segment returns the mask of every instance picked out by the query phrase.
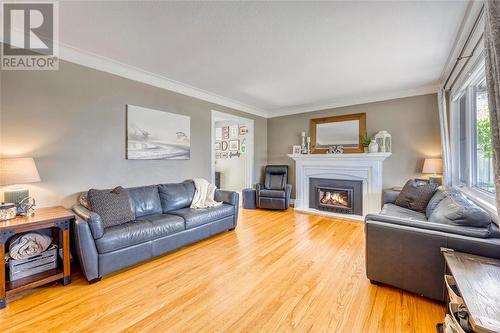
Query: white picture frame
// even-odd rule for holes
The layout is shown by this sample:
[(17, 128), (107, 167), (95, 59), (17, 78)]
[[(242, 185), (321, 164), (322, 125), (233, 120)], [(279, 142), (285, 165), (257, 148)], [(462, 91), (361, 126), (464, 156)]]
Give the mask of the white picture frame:
[(297, 155), (301, 154), (301, 146), (299, 145), (293, 145), (292, 149), (292, 153), (293, 155)]
[(230, 140), (229, 143), (229, 151), (239, 151), (239, 140), (237, 139), (235, 140)]
[(229, 126), (229, 138), (232, 139), (237, 139), (239, 135), (239, 126), (237, 125), (233, 125)]

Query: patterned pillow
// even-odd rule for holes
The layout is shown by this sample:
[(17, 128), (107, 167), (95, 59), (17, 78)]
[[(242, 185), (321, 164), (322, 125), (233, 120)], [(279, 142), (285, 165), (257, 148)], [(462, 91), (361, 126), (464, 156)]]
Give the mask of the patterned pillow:
[(432, 184), (425, 181), (415, 180), (412, 179), (407, 181), (402, 190), (396, 199), (395, 204), (401, 207), (406, 208), (426, 214), (426, 208), (430, 200), (434, 194), (438, 186), (437, 184)]
[(100, 215), (102, 222), (105, 228), (125, 223), (134, 220), (135, 218), (134, 214), (131, 208), (128, 191), (121, 187), (117, 187), (111, 190), (100, 190), (92, 189), (88, 191), (88, 200), (92, 209), (92, 211)]

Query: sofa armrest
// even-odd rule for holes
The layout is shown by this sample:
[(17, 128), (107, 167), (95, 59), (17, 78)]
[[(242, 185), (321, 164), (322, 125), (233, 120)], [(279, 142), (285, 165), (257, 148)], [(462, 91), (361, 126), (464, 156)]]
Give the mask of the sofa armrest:
[(392, 203), (394, 203), (396, 200), (401, 191), (399, 190), (391, 189), (387, 189), (383, 191), (383, 204)]
[(98, 266), (98, 255), (94, 239), (87, 221), (79, 217), (77, 217), (73, 227), (73, 241), (75, 250), (83, 272), (87, 280), (90, 281), (99, 277)]
[(395, 228), (402, 227), (416, 228), (417, 233), (420, 228), (420, 230), (428, 230), (471, 237), (480, 238), (485, 238), (496, 237), (496, 232), (492, 229), (493, 225), (489, 228), (484, 228), (470, 227), (450, 225), (428, 221), (423, 221), (386, 215), (374, 214), (368, 214), (365, 218), (366, 224), (372, 223), (372, 221), (385, 223), (391, 225)]
[(96, 213), (89, 210), (81, 205), (75, 205), (73, 208), (74, 213), (79, 217), (88, 223), (88, 227), (89, 227), (94, 239), (98, 239), (102, 237), (104, 233), (104, 227), (101, 220), (100, 216)]
[(214, 196), (215, 201), (221, 201), (234, 207), (233, 229), (235, 229), (237, 225), (238, 216), (239, 208), (239, 193), (231, 191), (220, 190), (216, 190), (215, 193), (215, 198)]
[(233, 205), (239, 205), (239, 195), (237, 192), (222, 190), (217, 190), (215, 191), (215, 195), (214, 197), (215, 201), (223, 202), (227, 204)]

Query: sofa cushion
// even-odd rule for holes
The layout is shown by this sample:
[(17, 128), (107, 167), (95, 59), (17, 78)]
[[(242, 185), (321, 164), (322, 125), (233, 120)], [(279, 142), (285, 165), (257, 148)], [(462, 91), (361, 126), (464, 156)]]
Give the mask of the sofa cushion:
[(401, 207), (411, 209), (418, 212), (425, 213), (427, 205), (434, 194), (437, 188), (437, 184), (431, 184), (426, 181), (422, 181), (410, 179), (407, 182), (396, 199), (395, 204)]
[(264, 189), (259, 191), (259, 196), (277, 198), (285, 198), (285, 191), (283, 190), (268, 190)]
[(181, 183), (165, 184), (158, 185), (159, 194), (163, 213), (167, 213), (173, 210), (176, 210), (188, 207), (190, 206), (194, 195), (195, 189), (194, 184), (192, 180), (188, 180)]
[(169, 214), (177, 215), (183, 218), (185, 222), (186, 229), (189, 229), (205, 224), (224, 218), (230, 216), (234, 214), (234, 206), (226, 204), (223, 204), (217, 207), (200, 209), (188, 208), (179, 209), (179, 210), (170, 211)]
[(468, 199), (463, 194), (454, 192), (450, 196), (450, 193), (444, 198), (440, 202), (429, 217), (429, 221), (459, 226), (482, 227), (488, 227), (492, 222), (490, 215), (484, 210)]
[(406, 208), (401, 207), (394, 204), (389, 203), (384, 205), (380, 213), (380, 215), (390, 216), (394, 217), (410, 219), (412, 220), (427, 221), (425, 214)]
[(150, 186), (144, 186), (132, 188), (128, 188), (132, 208), (135, 214), (136, 218), (148, 215), (158, 214), (162, 214), (162, 208), (158, 191), (158, 187), (155, 185)]
[(144, 216), (135, 221), (125, 223), (107, 228), (103, 236), (95, 241), (98, 253), (106, 253), (118, 250), (166, 236), (185, 230), (184, 220), (178, 216), (165, 214)]
[(447, 196), (447, 193), (441, 185), (436, 191), (428, 203), (426, 208), (426, 212), (425, 213), (427, 218), (429, 218), (437, 206), (441, 201), (443, 199)]
[(105, 228), (122, 224), (134, 220), (135, 217), (130, 204), (130, 200), (128, 190), (121, 187), (116, 187), (115, 189), (109, 190), (102, 190), (90, 189), (88, 192), (88, 200), (91, 206), (91, 210), (99, 215)]

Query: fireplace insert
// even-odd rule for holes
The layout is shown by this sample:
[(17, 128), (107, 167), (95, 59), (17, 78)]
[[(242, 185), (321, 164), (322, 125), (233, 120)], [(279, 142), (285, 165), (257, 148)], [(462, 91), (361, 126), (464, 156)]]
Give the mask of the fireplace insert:
[(310, 189), (309, 204), (310, 208), (338, 213), (362, 215), (362, 181), (343, 180), (316, 178), (310, 178)]

